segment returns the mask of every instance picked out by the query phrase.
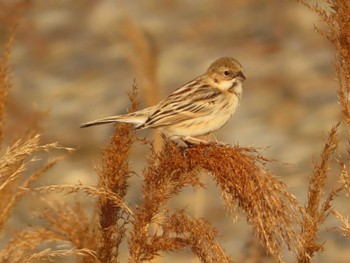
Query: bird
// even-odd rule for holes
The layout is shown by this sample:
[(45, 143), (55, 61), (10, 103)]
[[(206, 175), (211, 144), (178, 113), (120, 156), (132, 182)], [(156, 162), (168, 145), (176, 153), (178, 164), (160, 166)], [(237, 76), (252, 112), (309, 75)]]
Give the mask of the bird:
[(203, 143), (208, 142), (196, 137), (209, 134), (219, 129), (226, 124), (232, 115), (238, 108), (241, 100), (243, 83), (246, 79), (244, 74), (242, 65), (235, 59), (231, 57), (221, 57), (212, 63), (204, 74), (201, 75), (184, 85), (178, 88), (156, 105), (133, 112), (125, 114), (107, 117), (83, 123), (79, 126), (83, 128), (98, 125), (120, 122), (133, 124), (136, 130), (141, 130), (150, 128), (159, 130), (166, 137), (172, 140), (176, 139), (180, 139), (186, 142), (191, 140)]

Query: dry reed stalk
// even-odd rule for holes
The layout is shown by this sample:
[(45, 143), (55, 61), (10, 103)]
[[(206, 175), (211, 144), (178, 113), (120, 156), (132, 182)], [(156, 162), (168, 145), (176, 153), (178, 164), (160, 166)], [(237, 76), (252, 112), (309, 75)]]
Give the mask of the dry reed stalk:
[[(118, 124), (114, 134), (108, 146), (103, 150), (102, 157), (102, 164), (97, 168), (97, 172), (99, 180), (98, 188), (105, 189), (115, 194), (119, 199), (124, 200), (128, 187), (128, 180), (132, 173), (129, 164), (129, 158), (131, 146), (135, 139), (135, 133), (132, 127), (128, 124)], [(113, 201), (103, 196), (99, 196), (98, 206), (100, 239), (98, 243), (97, 256), (101, 262), (114, 262), (118, 260), (119, 252), (119, 247), (122, 241), (125, 237), (126, 225), (129, 221), (128, 216), (122, 206), (116, 206)], [(132, 102), (129, 112), (137, 110), (136, 93), (136, 84), (134, 84), (133, 91), (129, 96)]]
[[(158, 56), (157, 47), (151, 35), (144, 29), (134, 22), (130, 16), (125, 16), (122, 22), (123, 24), (120, 30), (121, 35), (127, 40), (131, 48), (126, 57), (132, 67), (133, 67), (137, 77), (140, 80), (138, 85), (140, 88), (142, 96), (146, 101), (146, 106), (152, 106), (159, 102), (161, 98), (161, 91), (159, 85), (157, 72), (158, 68)], [(156, 131), (153, 131), (154, 143), (156, 149), (159, 150), (162, 145), (161, 135)]]
[(19, 260), (13, 261), (13, 263), (28, 263), (42, 261), (51, 261), (51, 262), (55, 259), (61, 257), (66, 257), (71, 255), (84, 256), (95, 257), (95, 256), (94, 252), (89, 250), (90, 249), (78, 249), (72, 248), (74, 249), (56, 250), (47, 249), (36, 253), (31, 254), (30, 256)]
[[(0, 221), (0, 229), (2, 229), (4, 225), (9, 218), (13, 209), (23, 196), (26, 192), (25, 189), (29, 187), (32, 182), (36, 181), (47, 171), (57, 164), (61, 158), (57, 158), (50, 161), (38, 169), (27, 178), (23, 183), (17, 184), (15, 189), (4, 189), (4, 191), (0, 191), (0, 195), (2, 196), (3, 202), (1, 206)], [(25, 170), (25, 166), (21, 166), (20, 172), (15, 174), (18, 175)], [(12, 188), (12, 182), (10, 187), (6, 184), (6, 188)], [(7, 194), (11, 192), (11, 195)]]
[(328, 39), (334, 47), (336, 52), (335, 59), (335, 67), (337, 75), (338, 89), (339, 100), (346, 123), (350, 127), (350, 105), (349, 107), (350, 99), (350, 51), (350, 4), (348, 0), (326, 0), (326, 7), (322, 7), (317, 4), (312, 5), (303, 0), (296, 0), (307, 7), (312, 11), (318, 15), (322, 22), (323, 22), (327, 25), (328, 29), (327, 31), (323, 31), (316, 27), (315, 28), (320, 34)]
[(349, 239), (350, 239), (350, 225), (348, 217), (344, 217), (341, 213), (335, 210), (332, 211), (332, 212), (335, 217), (341, 222), (341, 226), (336, 231), (341, 235)]
[[(139, 262), (154, 259), (163, 248), (154, 243), (150, 239), (155, 240), (155, 237), (149, 236), (150, 227), (152, 223), (156, 221), (159, 215), (166, 211), (166, 205), (170, 198), (178, 194), (182, 188), (188, 185), (197, 186), (201, 185), (198, 176), (198, 170), (194, 169), (190, 172), (186, 170), (186, 167), (182, 167), (182, 160), (178, 158), (172, 158), (172, 153), (170, 145), (166, 143), (165, 147), (159, 152), (152, 148), (152, 153), (148, 159), (148, 166), (144, 172), (144, 179), (142, 189), (143, 201), (136, 208), (132, 222), (133, 228), (129, 242), (130, 254), (129, 262)], [(173, 246), (170, 242), (168, 245)], [(197, 238), (193, 236), (192, 238)]]
[[(182, 188), (188, 185), (195, 187), (202, 187), (199, 176), (202, 171), (209, 172), (220, 187), (223, 199), (227, 207), (233, 212), (236, 205), (243, 209), (247, 216), (247, 220), (252, 225), (257, 236), (266, 248), (278, 261), (282, 262), (280, 251), (285, 243), (291, 249), (296, 248), (299, 238), (293, 227), (298, 221), (298, 212), (300, 208), (295, 197), (285, 191), (285, 185), (274, 177), (263, 166), (268, 160), (256, 153), (255, 149), (235, 146), (231, 147), (197, 145), (188, 149), (182, 149), (170, 141), (166, 141), (164, 148), (160, 153), (153, 152), (149, 160), (149, 167), (144, 171), (143, 198), (143, 203), (136, 207), (135, 215), (132, 223), (134, 227), (129, 243), (131, 255), (128, 262), (137, 262), (145, 260), (151, 260), (164, 248), (158, 245), (164, 234), (157, 235), (157, 233), (175, 232), (173, 238), (173, 245), (169, 240), (167, 250), (175, 250), (180, 245), (175, 242), (179, 239), (181, 225), (176, 225), (169, 229), (169, 225), (158, 223), (159, 228), (154, 235), (149, 236), (149, 225), (158, 222), (154, 220), (166, 207), (167, 202), (172, 196), (177, 195)], [(207, 250), (208, 244), (202, 243), (202, 247), (197, 249), (207, 252), (207, 259), (214, 253), (223, 255), (220, 247), (215, 248), (214, 252)], [(202, 232), (191, 232), (189, 239), (200, 240)], [(178, 227), (179, 231), (175, 231)]]
[[(344, 162), (343, 161), (339, 161), (339, 163), (341, 167), (341, 172), (339, 180), (343, 187), (346, 192), (346, 194), (349, 198), (350, 196), (350, 177), (348, 168)], [(349, 151), (348, 154), (350, 154)]]
[(81, 192), (88, 196), (97, 197), (103, 198), (110, 201), (113, 205), (119, 208), (124, 210), (123, 212), (130, 216), (130, 215), (134, 214), (133, 213), (130, 207), (123, 198), (119, 196), (115, 193), (108, 189), (101, 188), (92, 186), (88, 186), (79, 184), (75, 185), (66, 185), (64, 184), (60, 185), (53, 185), (38, 187), (30, 190), (41, 192), (54, 192), (70, 194), (75, 193)]
[[(325, 220), (331, 212), (332, 208), (331, 203), (337, 192), (337, 190), (332, 191), (326, 198), (324, 190), (325, 192), (326, 181), (328, 177), (328, 173), (330, 168), (330, 163), (335, 151), (338, 146), (338, 137), (337, 132), (339, 125), (332, 127), (321, 154), (320, 162), (315, 165), (313, 174), (311, 177), (308, 190), (308, 201), (306, 206), (302, 224), (301, 235), (302, 241), (303, 241), (298, 249), (298, 262), (306, 263), (311, 261), (315, 254), (315, 253), (323, 251), (323, 245), (317, 242), (318, 238), (318, 233)], [(326, 199), (322, 203), (322, 198)]]
[(233, 218), (235, 218), (235, 206), (240, 207), (246, 214), (248, 223), (252, 225), (255, 233), (265, 247), (278, 261), (282, 261), (281, 257), (281, 253), (284, 243), (289, 249), (293, 249), (298, 243), (299, 239), (298, 235), (294, 229), (294, 224), (298, 223), (299, 209), (298, 202), (294, 196), (285, 191), (285, 185), (271, 174), (264, 166), (269, 160), (258, 154), (254, 148), (249, 148), (234, 146), (221, 147), (219, 146), (207, 147), (200, 145), (186, 151), (187, 163), (193, 167), (200, 167), (205, 171), (209, 172), (220, 188), (222, 197), (226, 205), (231, 211)]
[(56, 148), (62, 149), (57, 143), (42, 145), (40, 143), (40, 135), (33, 135), (26, 138), (20, 139), (8, 148), (4, 154), (0, 159), (0, 196), (2, 197), (2, 201), (0, 204), (0, 231), (4, 226), (4, 225), (9, 218), (13, 209), (25, 192), (17, 187), (28, 187), (32, 182), (37, 180), (41, 176), (50, 168), (56, 164), (59, 158), (53, 160), (44, 165), (33, 173), (23, 182), (19, 180), (29, 164), (37, 159), (34, 154), (41, 151), (47, 151)]
[(40, 214), (40, 217), (45, 220), (48, 224), (47, 230), (57, 234), (62, 241), (68, 241), (75, 249), (82, 250), (87, 250), (92, 253), (82, 256), (77, 253), (76, 262), (92, 263), (93, 262), (100, 262), (96, 256), (96, 252), (98, 245), (99, 236), (95, 231), (97, 220), (93, 218), (91, 221), (79, 202), (76, 202), (75, 206), (71, 207), (64, 202), (60, 203), (43, 200), (47, 205), (46, 209)]
[[(72, 149), (59, 146), (57, 143), (45, 144), (41, 144), (41, 136), (33, 131), (15, 141), (4, 150), (4, 129), (5, 113), (7, 101), (7, 95), (11, 86), (9, 65), (9, 59), (15, 36), (15, 32), (16, 26), (11, 31), (0, 64), (0, 143), (2, 150), (0, 160), (0, 195), (1, 199), (0, 206), (0, 232), (3, 239), (9, 233), (5, 233), (5, 225), (9, 220), (13, 210), (27, 192), (26, 190), (31, 184), (39, 179), (46, 171), (54, 166), (54, 165), (63, 158), (59, 157), (49, 161), (30, 173), (25, 173), (32, 164), (34, 162), (39, 160), (38, 155), (53, 149), (65, 149), (71, 151)], [(57, 240), (57, 235), (40, 228), (33, 228), (35, 229), (21, 231), (17, 232), (15, 236), (0, 252), (0, 262), (21, 262), (28, 261), (31, 256), (29, 253), (35, 248), (44, 242)]]
[(30, 252), (38, 246), (48, 241), (54, 242), (54, 241), (62, 239), (57, 234), (52, 231), (46, 229), (41, 227), (33, 227), (33, 228), (26, 230), (19, 231), (15, 233), (12, 239), (0, 252), (0, 258), (1, 262), (6, 263), (15, 262), (15, 261), (19, 262), (24, 259), (28, 257), (29, 252)]
[[(14, 236), (4, 249), (0, 251), (0, 258), (1, 262), (34, 262), (40, 258), (42, 260), (49, 260), (53, 257), (62, 257), (68, 255), (64, 250), (56, 250), (48, 252), (47, 250), (42, 250), (38, 252), (38, 248), (44, 244), (49, 244), (56, 241), (69, 241), (75, 248), (70, 250), (71, 252), (76, 251), (75, 255), (79, 256), (78, 259), (85, 259), (81, 262), (96, 262), (93, 250), (85, 248), (91, 246), (91, 243), (96, 242), (95, 236), (92, 229), (89, 228), (90, 224), (85, 213), (78, 204), (74, 209), (65, 204), (55, 204), (45, 201), (45, 203), (49, 205), (41, 214), (41, 218), (45, 219), (48, 224), (48, 227), (34, 227), (29, 229), (16, 232)], [(87, 252), (82, 254), (82, 251)], [(83, 255), (85, 257), (79, 257)]]
[[(316, 29), (320, 34), (328, 39), (335, 49), (335, 60), (334, 64), (337, 76), (339, 104), (341, 105), (344, 121), (349, 128), (350, 126), (350, 36), (350, 2), (346, 0), (327, 0), (325, 5), (322, 8), (319, 4), (312, 5), (303, 0), (298, 0), (304, 5), (319, 16), (320, 20), (327, 25), (328, 29), (323, 31), (316, 27)], [(301, 249), (298, 258), (300, 262), (310, 262), (314, 253), (322, 249), (321, 245), (316, 243), (316, 234), (320, 225), (328, 215), (329, 211), (331, 210), (330, 201), (340, 189), (334, 190), (329, 195), (327, 199), (324, 203), (322, 211), (315, 211), (319, 202), (319, 192), (324, 186), (324, 182), (321, 180), (309, 194), (314, 196), (314, 204), (310, 204), (309, 212), (312, 217), (304, 220), (306, 240), (307, 245)], [(326, 169), (326, 167), (322, 168), (322, 162), (329, 162), (328, 158), (333, 154), (334, 149), (327, 149), (327, 144), (336, 144), (335, 133), (334, 127), (331, 132), (327, 143), (323, 151), (321, 159), (320, 169)], [(350, 185), (348, 169), (344, 161), (339, 161), (341, 168), (340, 181), (348, 196), (350, 192), (349, 184)], [(332, 210), (333, 215), (340, 221), (341, 225), (339, 232), (342, 235), (350, 238), (347, 219), (338, 211)], [(350, 133), (348, 130), (348, 140), (350, 140)], [(320, 172), (316, 170), (314, 176)], [(311, 181), (310, 186), (315, 183)], [(349, 149), (348, 156), (350, 155)], [(340, 157), (342, 160), (344, 157)], [(308, 219), (310, 222), (306, 222)]]

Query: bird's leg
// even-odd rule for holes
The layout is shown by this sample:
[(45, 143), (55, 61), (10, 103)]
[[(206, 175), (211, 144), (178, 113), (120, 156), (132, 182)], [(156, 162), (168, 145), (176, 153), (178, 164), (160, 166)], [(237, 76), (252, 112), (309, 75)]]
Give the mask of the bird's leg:
[(193, 143), (188, 141), (188, 140), (192, 140), (192, 141), (208, 145), (213, 143), (208, 140), (205, 140), (189, 136), (186, 136), (183, 140), (188, 146), (189, 144), (193, 146), (195, 144)]
[(225, 146), (226, 144), (217, 140), (217, 139), (213, 133), (211, 133), (211, 134), (215, 141), (217, 145), (221, 146)]
[(192, 148), (195, 144), (196, 143), (193, 143), (185, 139), (181, 140), (186, 144), (188, 148)]

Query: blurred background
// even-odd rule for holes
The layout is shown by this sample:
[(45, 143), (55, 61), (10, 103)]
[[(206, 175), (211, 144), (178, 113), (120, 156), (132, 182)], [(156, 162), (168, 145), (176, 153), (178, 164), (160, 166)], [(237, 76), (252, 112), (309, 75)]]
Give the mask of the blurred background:
[[(79, 123), (109, 115), (125, 113), (129, 103), (127, 95), (135, 81), (138, 85), (140, 108), (153, 104), (176, 88), (203, 73), (214, 60), (222, 56), (232, 56), (241, 62), (245, 70), (246, 80), (241, 105), (228, 124), (215, 134), (219, 141), (246, 146), (260, 147), (263, 155), (279, 160), (268, 167), (289, 186), (288, 190), (304, 203), (307, 197), (307, 184), (312, 171), (313, 161), (318, 159), (325, 135), (341, 118), (337, 97), (332, 48), (325, 38), (314, 30), (314, 24), (323, 28), (314, 14), (294, 1), (264, 0), (162, 0), (128, 1), (110, 0), (40, 1), (0, 0), (0, 38), (2, 45), (6, 38), (6, 27), (20, 18), (11, 61), (13, 76), (8, 108), (7, 134), (19, 134), (39, 116), (44, 119), (39, 124), (43, 129), (45, 142), (58, 142), (62, 145), (77, 148), (76, 152), (43, 177), (41, 184), (77, 183), (96, 184), (95, 166), (100, 160), (102, 147), (106, 145), (113, 131), (113, 125), (101, 126), (80, 130)], [(206, 218), (220, 230), (219, 242), (235, 262), (250, 262), (247, 255), (251, 243), (252, 229), (246, 223), (244, 214), (240, 214), (239, 221), (233, 224), (220, 199), (220, 195), (214, 184), (208, 176), (206, 190), (187, 189), (171, 203), (174, 208), (185, 208), (189, 213)], [(316, 262), (348, 262), (350, 243), (332, 232), (324, 230), (319, 241), (327, 240), (324, 253), (316, 257)], [(136, 143), (130, 161), (139, 176), (133, 176), (128, 201), (135, 205), (140, 199), (139, 190), (142, 171), (149, 148)], [(31, 222), (31, 216), (19, 207), (15, 218), (9, 228), (13, 230)], [(173, 262), (193, 259), (189, 251), (185, 251), (181, 254), (164, 254), (161, 262)], [(348, 200), (339, 198), (336, 202), (345, 214), (349, 214)], [(88, 205), (92, 205), (92, 199), (81, 196), (79, 200)], [(152, 131), (142, 131), (138, 135), (152, 138)], [(337, 224), (330, 219), (326, 227), (333, 227)], [(33, 204), (29, 197), (23, 207)], [(329, 182), (330, 189), (337, 179), (334, 175), (334, 180)], [(290, 260), (286, 254), (286, 262), (295, 262), (294, 257)], [(51, 198), (67, 198), (60, 195)]]

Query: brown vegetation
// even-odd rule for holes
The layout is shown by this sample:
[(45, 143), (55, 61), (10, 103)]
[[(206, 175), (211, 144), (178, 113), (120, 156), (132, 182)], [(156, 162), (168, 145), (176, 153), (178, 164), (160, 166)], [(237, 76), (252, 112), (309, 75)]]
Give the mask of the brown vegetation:
[[(337, 52), (335, 63), (337, 74), (339, 98), (346, 126), (339, 124), (333, 127), (327, 138), (319, 160), (315, 166), (309, 182), (307, 203), (304, 208), (297, 199), (286, 190), (286, 185), (265, 167), (271, 160), (262, 156), (257, 148), (226, 145), (197, 145), (185, 148), (165, 139), (163, 149), (155, 151), (153, 143), (138, 138), (129, 124), (118, 124), (109, 143), (102, 152), (101, 164), (96, 169), (98, 180), (97, 186), (82, 185), (55, 185), (32, 187), (33, 183), (63, 157), (57, 157), (49, 160), (33, 171), (28, 169), (38, 156), (54, 149), (63, 149), (57, 143), (45, 144), (40, 143), (41, 135), (34, 130), (8, 145), (4, 142), (4, 127), (7, 96), (11, 83), (8, 67), (10, 54), (14, 39), (14, 30), (10, 35), (0, 63), (0, 139), (2, 154), (0, 161), (0, 231), (5, 237), (5, 227), (9, 224), (13, 209), (29, 191), (39, 195), (45, 208), (40, 210), (39, 218), (45, 221), (45, 225), (32, 226), (15, 232), (0, 251), (0, 262), (30, 262), (50, 260), (75, 254), (77, 262), (119, 262), (121, 245), (128, 243), (128, 262), (152, 261), (163, 252), (180, 252), (188, 248), (202, 262), (233, 262), (216, 240), (217, 231), (213, 225), (204, 218), (196, 218), (184, 210), (172, 210), (168, 205), (170, 199), (180, 194), (185, 187), (204, 188), (202, 176), (210, 176), (219, 188), (223, 202), (234, 219), (238, 217), (237, 208), (242, 211), (264, 249), (278, 262), (283, 262), (283, 251), (285, 247), (294, 253), (297, 262), (309, 262), (324, 248), (318, 237), (327, 216), (336, 216), (341, 226), (335, 230), (341, 235), (350, 238), (350, 224), (344, 215), (332, 207), (333, 200), (342, 190), (350, 198), (350, 186), (349, 165), (344, 160), (350, 156), (336, 157), (341, 169), (339, 179), (342, 186), (325, 193), (330, 168), (334, 162), (334, 156), (339, 147), (338, 130), (344, 126), (348, 129), (350, 125), (350, 108), (349, 103), (350, 79), (350, 4), (346, 0), (329, 0), (330, 11), (300, 1), (319, 15), (329, 28), (329, 33), (319, 32), (330, 40)], [(138, 204), (129, 204), (126, 197), (130, 188), (129, 179), (134, 173), (130, 163), (130, 151), (133, 143), (147, 143), (151, 150), (141, 178), (142, 188)], [(155, 63), (143, 37), (136, 27), (130, 22), (131, 35), (126, 35), (143, 55), (136, 64), (146, 68), (151, 63), (152, 67), (142, 71), (156, 84)], [(88, 214), (78, 201), (73, 205), (62, 202), (58, 203), (42, 198), (44, 194), (55, 192), (74, 194), (78, 192), (95, 197), (96, 201), (92, 215)], [(56, 249), (41, 246), (56, 242), (69, 244), (67, 249)], [(137, 109), (135, 84), (130, 98), (132, 102), (129, 112)]]

